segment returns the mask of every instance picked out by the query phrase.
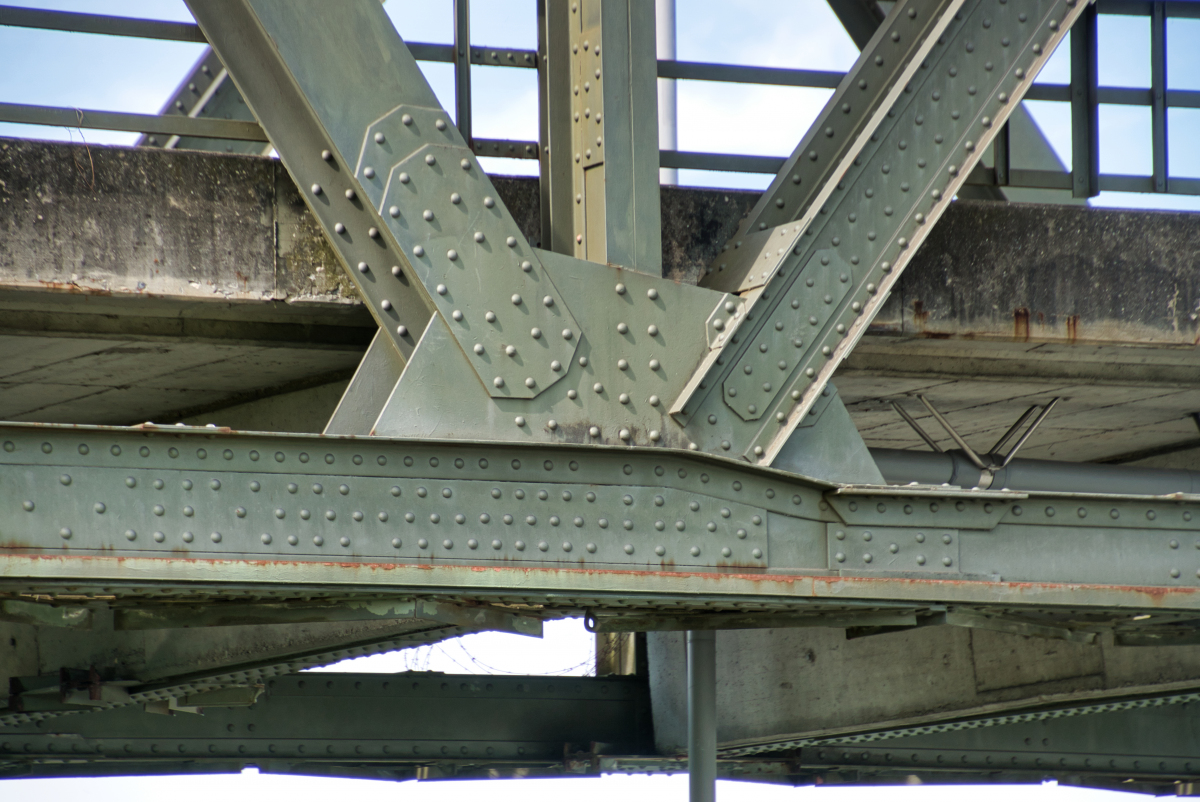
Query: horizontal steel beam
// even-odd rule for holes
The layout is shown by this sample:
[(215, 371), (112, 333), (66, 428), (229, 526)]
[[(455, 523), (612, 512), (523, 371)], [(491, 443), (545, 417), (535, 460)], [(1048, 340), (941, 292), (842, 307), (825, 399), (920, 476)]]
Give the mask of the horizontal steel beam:
[(665, 78), (703, 81), (745, 83), (835, 89), (844, 77), (844, 73), (834, 71), (795, 69), (684, 61), (658, 60), (657, 77)]
[[(345, 775), (414, 779), (429, 765), (444, 765), (444, 773), (452, 776), (490, 767), (515, 774), (519, 768), (546, 774), (567, 774), (565, 760), (576, 753), (589, 754), (597, 742), (607, 751), (625, 754), (653, 754), (648, 686), (632, 678), (545, 677), (420, 674), (295, 674), (267, 680), (263, 695), (250, 707), (217, 706), (199, 705), (204, 715), (153, 715), (157, 708), (129, 707), (4, 728), (0, 734), (0, 777), (65, 776), (85, 765), (87, 775), (147, 773), (146, 763), (157, 763), (156, 773), (173, 766), (185, 772), (225, 772), (252, 764), (270, 772), (307, 774), (328, 771)], [(85, 764), (63, 765), (68, 755)]]
[(82, 13), (54, 11), (7, 6), (0, 6), (0, 26), (10, 26), (118, 36), (202, 43), (207, 41), (197, 25), (190, 23), (173, 22)]
[(6, 103), (0, 103), (0, 121), (4, 122), (76, 128), (98, 129), (251, 141), (267, 142), (267, 136), (256, 122), (189, 117), (184, 115), (155, 115)]
[(208, 429), (139, 427), (131, 429), (7, 425), (0, 430), (0, 588), (56, 595), (64, 584), (128, 588), (163, 583), (208, 593), (249, 586), (294, 592), (322, 585), (366, 598), (385, 592), (438, 593), (490, 601), (531, 600), (540, 607), (580, 612), (585, 609), (653, 608), (684, 600), (708, 610), (734, 610), (747, 599), (795, 611), (810, 603), (858, 611), (861, 604), (1047, 607), (1125, 611), (1182, 611), (1200, 609), (1200, 566), (1191, 547), (1200, 533), (1197, 496), (1115, 496), (966, 491), (948, 487), (835, 487), (792, 474), (689, 452), (653, 449), (258, 435)]

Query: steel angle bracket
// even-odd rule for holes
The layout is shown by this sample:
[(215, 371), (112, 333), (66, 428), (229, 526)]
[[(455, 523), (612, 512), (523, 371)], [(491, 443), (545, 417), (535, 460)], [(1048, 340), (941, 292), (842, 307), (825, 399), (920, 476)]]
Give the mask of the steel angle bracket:
[[(255, 121), (254, 117), (230, 79), (227, 71), (214, 51), (209, 47), (161, 110), (161, 115), (179, 115), (202, 119), (209, 118)], [(210, 150), (261, 155), (269, 154), (272, 148), (270, 142), (217, 139), (175, 135), (169, 136), (149, 134), (139, 138), (138, 145), (142, 147), (160, 147), (166, 149)]]
[[(442, 316), (490, 396), (532, 398), (558, 379), (550, 363), (574, 352), (574, 319), (470, 150), (439, 104), (411, 54), (378, 4), (367, 0), (337, 4), (272, 0), (193, 0), (190, 9), (271, 140), (372, 313), (406, 363), (434, 311)], [(557, 338), (550, 355), (526, 361), (512, 358), (523, 351), (539, 354), (550, 336)]]
[[(846, 155), (843, 169), (833, 172), (803, 225), (786, 224), (786, 237), (768, 228), (761, 234), (771, 242), (777, 266), (765, 268), (771, 276), (726, 345), (711, 352), (671, 409), (688, 434), (707, 451), (716, 445), (701, 424), (711, 415), (728, 415), (725, 398), (713, 392), (732, 376), (767, 359), (790, 362), (756, 405), (762, 412), (758, 419), (729, 421), (731, 449), (759, 465), (770, 464), (844, 358), (862, 336), (900, 274), (987, 146), (1081, 11), (1079, 0), (976, 0), (943, 15), (952, 18), (918, 63), (890, 106), (880, 106), (858, 151)], [(831, 249), (854, 269), (851, 284), (817, 332), (805, 331), (808, 322), (788, 308), (797, 284), (810, 277), (812, 254)], [(803, 338), (807, 348), (798, 360), (786, 345), (787, 357), (762, 337), (781, 322), (781, 335)], [(843, 270), (831, 260), (825, 270)]]

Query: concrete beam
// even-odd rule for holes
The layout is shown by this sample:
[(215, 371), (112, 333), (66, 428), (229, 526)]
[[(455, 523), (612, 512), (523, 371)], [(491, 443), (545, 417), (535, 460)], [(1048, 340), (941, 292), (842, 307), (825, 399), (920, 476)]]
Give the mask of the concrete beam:
[[(261, 157), (0, 140), (0, 419), (92, 423), (189, 420), (305, 431), (333, 410), (317, 403), (290, 426), (275, 411), (251, 411), (260, 398), (326, 386), (316, 397), (333, 397), (357, 364), (375, 329), (280, 163)], [(871, 446), (918, 447), (920, 443), (885, 400), (919, 392), (928, 394), (973, 441), (987, 447), (1030, 403), (1066, 397), (1023, 453), (1028, 456), (1092, 461), (1195, 444), (1197, 432), (1189, 413), (1200, 409), (1200, 357), (1193, 347), (1200, 335), (1200, 231), (1189, 214), (959, 201), (948, 211), (903, 277), (870, 332), (844, 365), (836, 381), (856, 423)], [(692, 284), (755, 201), (756, 193), (667, 187), (661, 192), (664, 274)], [(535, 179), (499, 179), (496, 186), (531, 243), (541, 243), (539, 196)]]

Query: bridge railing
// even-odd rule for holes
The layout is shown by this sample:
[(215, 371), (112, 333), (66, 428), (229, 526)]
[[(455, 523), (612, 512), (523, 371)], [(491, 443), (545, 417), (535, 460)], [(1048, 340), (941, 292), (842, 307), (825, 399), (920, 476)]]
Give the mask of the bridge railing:
[[(995, 138), (990, 167), (977, 166), (967, 183), (986, 186), (1070, 191), (1074, 197), (1090, 197), (1104, 191), (1200, 195), (1200, 178), (1172, 175), (1169, 166), (1168, 109), (1200, 109), (1200, 91), (1168, 88), (1166, 62), (1167, 19), (1200, 19), (1200, 3), (1183, 0), (1098, 0), (1071, 33), (1070, 83), (1035, 83), (1025, 99), (1069, 104), (1071, 120), (1071, 163), (1069, 172), (1014, 167), (1007, 127)], [(178, 96), (158, 115), (0, 102), (0, 122), (137, 132), (143, 133), (142, 145), (171, 144), (177, 136), (208, 141), (266, 143), (268, 138), (253, 119), (226, 119), (205, 115), (203, 92), (190, 100)], [(419, 61), (447, 63), (455, 65), (455, 112), (461, 131), (478, 156), (537, 160), (541, 149), (537, 141), (473, 137), (472, 131), (470, 66), (539, 69), (538, 51), (484, 46), (409, 42), (408, 47)], [(206, 40), (196, 24), (0, 6), (0, 25), (205, 44)], [(1150, 17), (1151, 80), (1148, 88), (1099, 86), (1097, 14)], [(1147, 175), (1103, 173), (1099, 171), (1100, 106), (1149, 107), (1151, 114), (1151, 172)], [(841, 72), (671, 60), (658, 60), (657, 77), (687, 81), (736, 83), (833, 90), (845, 75)], [(774, 174), (783, 166), (785, 156), (660, 150), (660, 167), (717, 172)], [(470, 41), (468, 2), (455, 2), (454, 7), (456, 39)]]

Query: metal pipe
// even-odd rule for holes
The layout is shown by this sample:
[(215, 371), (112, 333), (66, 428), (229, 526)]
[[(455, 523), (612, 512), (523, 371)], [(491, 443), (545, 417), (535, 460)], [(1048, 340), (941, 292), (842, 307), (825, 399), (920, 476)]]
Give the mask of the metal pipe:
[(1029, 407), (1026, 411), (1004, 434), (995, 444), (992, 448), (990, 453), (1001, 453), (1003, 448), (1016, 433), (1039, 408), (1036, 404)]
[(689, 802), (715, 802), (716, 760), (716, 656), (714, 631), (689, 631), (687, 635), (688, 739)]
[(1007, 467), (1013, 460), (1018, 451), (1045, 419), (1061, 398), (1055, 397), (1045, 406), (1037, 417), (1008, 452), (1004, 456), (1002, 461), (999, 467)]
[(985, 464), (976, 453), (957, 432), (953, 427), (932, 405), (924, 396), (918, 395), (917, 397), (972, 462), (983, 471)]
[[(657, 81), (659, 146), (661, 150), (675, 151), (678, 147), (677, 128), (677, 88), (675, 79), (658, 77)], [(672, 61), (676, 60), (676, 15), (675, 0), (656, 0), (656, 47), (658, 59)], [(660, 183), (664, 185), (676, 185), (678, 181), (678, 169), (670, 167), (660, 167)]]
[[(1200, 493), (1200, 472), (1090, 463), (1077, 463), (1030, 459), (1014, 459), (1005, 467), (996, 470), (990, 482), (982, 482), (986, 486), (1021, 491), (1039, 491), (1061, 493), (1096, 493), (1146, 495), (1166, 495), (1174, 493)], [(937, 453), (922, 451), (872, 448), (870, 453), (888, 484), (903, 485), (913, 483), (938, 485), (945, 484), (968, 488), (981, 486), (984, 473), (959, 450)]]
[(935, 452), (943, 452), (942, 448), (897, 401), (893, 400), (891, 404), (896, 411), (924, 441)]

